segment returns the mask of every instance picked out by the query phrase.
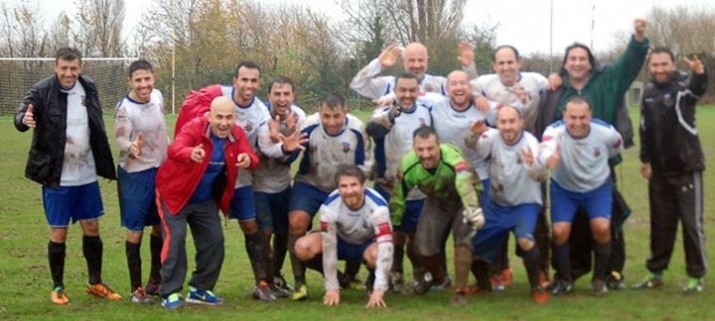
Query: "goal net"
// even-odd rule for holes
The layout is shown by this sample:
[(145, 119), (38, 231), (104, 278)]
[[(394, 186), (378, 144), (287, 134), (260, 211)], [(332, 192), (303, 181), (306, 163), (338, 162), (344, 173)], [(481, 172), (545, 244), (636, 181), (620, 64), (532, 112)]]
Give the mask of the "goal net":
[[(0, 58), (0, 115), (9, 115), (14, 114), (25, 95), (32, 85), (45, 78), (54, 74), (53, 69), (55, 58)], [(101, 105), (104, 110), (112, 112), (119, 100), (126, 95), (129, 90), (126, 79), (126, 71), (130, 63), (138, 58), (82, 58), (82, 74), (94, 80), (96, 84)]]

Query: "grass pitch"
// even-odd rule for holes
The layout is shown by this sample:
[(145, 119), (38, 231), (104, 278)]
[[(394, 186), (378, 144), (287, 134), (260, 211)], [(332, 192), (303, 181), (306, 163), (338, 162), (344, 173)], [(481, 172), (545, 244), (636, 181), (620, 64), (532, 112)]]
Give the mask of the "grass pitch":
[[(0, 228), (0, 320), (174, 320), (178, 319), (201, 320), (237, 319), (248, 320), (337, 320), (346, 319), (369, 320), (381, 319), (404, 320), (714, 320), (715, 284), (711, 275), (706, 276), (706, 290), (698, 295), (685, 296), (680, 293), (680, 288), (686, 280), (681, 238), (679, 236), (664, 288), (650, 291), (625, 290), (612, 292), (602, 298), (591, 297), (589, 277), (577, 280), (575, 292), (565, 297), (553, 297), (547, 305), (538, 305), (531, 301), (523, 265), (513, 254), (511, 260), (516, 282), (504, 292), (472, 296), (467, 306), (456, 308), (449, 304), (452, 291), (431, 292), (421, 297), (390, 295), (386, 297), (389, 307), (381, 310), (366, 310), (364, 293), (345, 290), (339, 307), (322, 307), (322, 280), (318, 274), (309, 271), (308, 276), (311, 298), (306, 302), (292, 302), (284, 298), (268, 304), (252, 300), (249, 295), (254, 284), (240, 229), (235, 221), (225, 222), (226, 258), (215, 292), (227, 300), (224, 306), (218, 307), (185, 307), (177, 311), (164, 311), (158, 303), (148, 306), (137, 306), (129, 302), (129, 281), (124, 252), (125, 232), (120, 226), (115, 182), (100, 181), (106, 213), (101, 221), (101, 232), (104, 242), (103, 279), (126, 298), (120, 302), (111, 302), (94, 298), (84, 293), (84, 286), (87, 281), (86, 266), (81, 250), (81, 228), (72, 225), (69, 232), (65, 273), (66, 290), (71, 301), (67, 307), (50, 304), (49, 295), (52, 286), (47, 261), (47, 226), (43, 213), (40, 186), (24, 178), (24, 168), (32, 134), (17, 132), (12, 124), (12, 117), (0, 117), (0, 216), (4, 225)], [(618, 167), (619, 187), (632, 207), (633, 214), (626, 225), (627, 259), (625, 274), (628, 285), (641, 279), (646, 273), (644, 262), (648, 255), (649, 220), (646, 181), (639, 176), (638, 145), (626, 151), (624, 163)], [(698, 126), (709, 170), (715, 165), (715, 107), (703, 107), (698, 110)], [(711, 240), (715, 234), (715, 213), (709, 203), (715, 194), (715, 178), (711, 170), (705, 172), (705, 226), (707, 239)], [(142, 249), (145, 279), (148, 273), (149, 252), (146, 244)], [(634, 123), (638, 123), (638, 109), (631, 109)], [(192, 241), (189, 236), (187, 247), (191, 258), (193, 254)], [(111, 136), (113, 126), (111, 118), (105, 118)], [(282, 271), (290, 276), (290, 266), (287, 260)], [(357, 115), (364, 119), (370, 113), (357, 111)], [(713, 243), (708, 241), (707, 251), (713, 253)], [(169, 116), (168, 122), (172, 128), (174, 118)], [(363, 267), (360, 278), (365, 279), (366, 273)]]

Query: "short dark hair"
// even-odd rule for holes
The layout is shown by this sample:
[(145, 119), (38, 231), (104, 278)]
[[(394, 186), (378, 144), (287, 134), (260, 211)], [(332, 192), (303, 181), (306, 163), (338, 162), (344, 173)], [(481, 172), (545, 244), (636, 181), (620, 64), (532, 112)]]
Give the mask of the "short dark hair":
[(570, 103), (581, 104), (585, 104), (587, 105), (589, 110), (593, 109), (592, 108), (591, 104), (588, 99), (587, 99), (583, 96), (574, 96), (570, 98), (569, 98), (564, 106), (564, 112), (566, 111), (567, 107)]
[(520, 56), (518, 51), (514, 46), (510, 45), (501, 45), (497, 47), (496, 47), (492, 53), (492, 62), (496, 62), (496, 55), (499, 50), (504, 49), (511, 49), (513, 52), (515, 56), (515, 59), (518, 60), (520, 59)]
[(81, 57), (82, 57), (81, 53), (78, 49), (70, 47), (62, 47), (57, 50), (57, 51), (55, 55), (55, 63), (56, 63), (60, 60), (70, 61), (79, 60), (80, 64), (82, 63)]
[(413, 79), (419, 83), (419, 79), (418, 78), (414, 73), (408, 71), (402, 73), (398, 76), (395, 79), (395, 88), (397, 85), (397, 81), (400, 79)]
[(347, 110), (347, 106), (343, 97), (340, 95), (336, 93), (331, 93), (326, 96), (321, 102), (321, 107), (324, 106), (330, 109), (340, 108), (344, 110)]
[(423, 125), (416, 129), (413, 133), (413, 140), (418, 137), (422, 139), (426, 139), (432, 136), (435, 136), (439, 142), (439, 137), (434, 127)]
[(364, 172), (354, 165), (343, 164), (339, 166), (334, 178), (336, 184), (339, 184), (340, 179), (345, 176), (357, 178), (361, 184), (365, 183), (367, 178)]
[(129, 67), (128, 68), (128, 77), (131, 77), (133, 73), (137, 71), (138, 70), (146, 70), (154, 74), (154, 70), (152, 65), (148, 60), (144, 59), (140, 59), (131, 63)]
[(652, 49), (649, 56), (649, 59), (650, 61), (650, 57), (654, 54), (658, 54), (665, 53), (669, 55), (672, 62), (675, 62), (675, 56), (671, 49), (667, 47), (661, 46), (659, 46)]
[(239, 70), (242, 66), (243, 67), (250, 69), (257, 69), (259, 72), (260, 75), (260, 67), (255, 63), (251, 61), (242, 61), (240, 62), (239, 62), (235, 70), (235, 72), (234, 77), (238, 77)]
[(596, 61), (589, 47), (584, 44), (576, 42), (571, 45), (567, 47), (566, 48), (564, 56), (562, 63), (562, 66), (561, 70), (563, 74), (566, 70), (562, 67), (567, 63), (568, 56), (571, 50), (578, 48), (585, 50), (587, 53), (589, 62), (591, 65), (592, 70), (596, 68)]
[(278, 76), (271, 81), (268, 86), (268, 93), (272, 92), (273, 86), (279, 84), (285, 84), (290, 85), (292, 91), (295, 93), (296, 88), (292, 79), (286, 76)]

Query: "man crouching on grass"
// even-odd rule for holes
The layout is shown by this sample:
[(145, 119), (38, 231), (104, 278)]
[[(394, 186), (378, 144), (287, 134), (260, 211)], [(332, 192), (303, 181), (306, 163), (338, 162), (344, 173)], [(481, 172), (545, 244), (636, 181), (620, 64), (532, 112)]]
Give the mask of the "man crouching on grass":
[(384, 294), (388, 289), (389, 282), (388, 277), (391, 269), (393, 257), (392, 230), (387, 202), (373, 189), (365, 186), (366, 176), (360, 169), (353, 165), (341, 165), (336, 174), (335, 178), (338, 189), (330, 194), (319, 209), (320, 221), (320, 233), (312, 233), (298, 239), (295, 246), (296, 256), (303, 261), (309, 261), (322, 254), (322, 266), (326, 291), (323, 301), (324, 305), (338, 305), (340, 301), (340, 287), (337, 276), (337, 260), (364, 260), (370, 269), (375, 269), (375, 279), (369, 299), (367, 307), (385, 307)]
[(157, 199), (164, 240), (161, 271), (162, 283), (160, 290), (163, 307), (169, 309), (179, 308), (184, 304), (181, 293), (187, 271), (187, 262), (185, 244), (187, 222), (191, 228), (196, 250), (196, 268), (189, 283), (189, 291), (185, 302), (209, 305), (220, 305), (224, 301), (212, 292), (218, 278), (224, 258), (224, 238), (218, 214), (219, 207), (226, 214), (233, 196), (235, 182), (239, 169), (255, 170), (260, 162), (250, 146), (243, 130), (235, 125), (237, 114), (230, 98), (222, 96), (213, 100), (208, 117), (198, 117), (185, 125), (168, 150), (168, 159), (160, 166), (157, 176)]

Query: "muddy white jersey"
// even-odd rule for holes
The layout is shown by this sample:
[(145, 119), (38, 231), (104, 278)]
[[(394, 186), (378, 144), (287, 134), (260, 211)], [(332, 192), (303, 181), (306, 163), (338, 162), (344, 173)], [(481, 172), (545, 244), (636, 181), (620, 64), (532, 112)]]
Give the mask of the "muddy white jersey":
[[(338, 187), (334, 180), (334, 176), (339, 166), (345, 164), (358, 166), (369, 178), (373, 165), (373, 152), (372, 143), (365, 131), (363, 123), (355, 116), (347, 113), (343, 128), (335, 135), (329, 135), (322, 125), (319, 114), (315, 113), (307, 117), (303, 132), (307, 134), (308, 138), (295, 180), (311, 185), (327, 193), (332, 191)], [(294, 160), (298, 153), (293, 153)]]
[(477, 151), (467, 146), (467, 141), (470, 135), (470, 128), (473, 123), (480, 120), (484, 120), (486, 115), (480, 111), (471, 102), (469, 107), (463, 111), (459, 111), (453, 108), (448, 98), (444, 97), (432, 106), (432, 113), (433, 125), (442, 143), (448, 143), (458, 147), (472, 165), (480, 180), (489, 179), (486, 160), (478, 154)]
[[(260, 159), (259, 167), (253, 172), (253, 182), (254, 190), (258, 192), (271, 193), (277, 193), (282, 191), (289, 187), (292, 180), (291, 165), (288, 161), (290, 155), (283, 155), (280, 143), (276, 144), (272, 142), (269, 136), (268, 125), (266, 124), (259, 129), (258, 142), (259, 147), (256, 151)], [(295, 127), (295, 131), (301, 131), (305, 124), (306, 116), (304, 111), (296, 105), (291, 105), (291, 114), (287, 117), (296, 117), (297, 121)], [(279, 131), (285, 136), (292, 134), (286, 126), (286, 120), (281, 120)], [(269, 149), (273, 151), (268, 152)]]
[[(498, 130), (490, 128), (478, 138), (476, 147), (479, 154), (488, 160), (490, 183), (489, 197), (498, 204), (505, 206), (512, 206), (532, 203), (543, 204), (540, 180), (543, 176), (543, 166), (537, 161), (539, 144), (538, 140), (528, 132), (523, 131), (519, 140), (514, 145), (506, 144)], [(530, 166), (524, 160), (524, 153), (527, 149), (534, 159)]]
[[(235, 89), (233, 86), (222, 86), (223, 95), (234, 101), (236, 111), (238, 115), (236, 122), (236, 124), (242, 127), (245, 133), (249, 143), (254, 150), (257, 148), (258, 132), (260, 127), (266, 124), (270, 119), (270, 114), (266, 106), (258, 99), (255, 96), (248, 106), (243, 106), (236, 104), (234, 99)], [(252, 185), (252, 172), (243, 170), (238, 172), (238, 178), (236, 182), (235, 188), (238, 188)]]
[(374, 240), (378, 245), (377, 265), (376, 272), (375, 289), (388, 290), (388, 276), (393, 256), (392, 230), (387, 202), (373, 189), (366, 187), (363, 194), (364, 200), (363, 204), (359, 209), (353, 210), (346, 205), (337, 190), (333, 191), (326, 199), (319, 209), (320, 226), (323, 246), (323, 263), (325, 278), (325, 286), (327, 290), (340, 289), (337, 277), (337, 260), (338, 254), (337, 243), (338, 239), (348, 244), (359, 245)]
[[(116, 141), (120, 154), (119, 165), (126, 171), (130, 173), (158, 167), (166, 159), (169, 140), (163, 110), (163, 96), (159, 90), (153, 88), (148, 102), (142, 103), (136, 101), (127, 96), (119, 102), (115, 111), (115, 127)], [(140, 155), (136, 157), (130, 155), (130, 148), (140, 132), (143, 136)]]
[[(497, 74), (483, 75), (475, 79), (470, 82), (475, 97), (482, 96), (499, 105), (508, 105), (517, 108), (522, 114), (526, 130), (532, 132), (535, 124), (538, 106), (541, 97), (545, 92), (548, 86), (548, 80), (542, 74), (531, 72), (521, 72), (517, 81), (514, 85), (510, 86), (504, 85)], [(496, 115), (498, 108), (490, 110), (486, 118), (488, 123), (492, 126), (496, 126)], [(522, 101), (516, 93), (519, 87), (525, 91), (526, 101)]]

